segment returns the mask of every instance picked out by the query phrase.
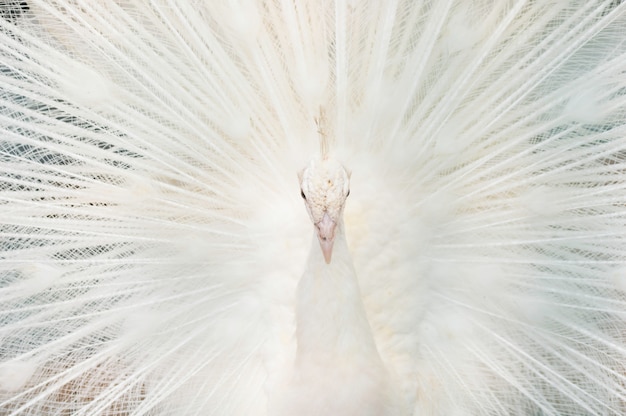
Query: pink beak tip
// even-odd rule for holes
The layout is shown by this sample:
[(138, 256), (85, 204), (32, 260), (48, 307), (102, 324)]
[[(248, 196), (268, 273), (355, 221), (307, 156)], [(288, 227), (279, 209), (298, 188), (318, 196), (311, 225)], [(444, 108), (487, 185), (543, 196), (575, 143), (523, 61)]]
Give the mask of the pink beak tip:
[(321, 246), (324, 257), (326, 264), (330, 264), (332, 256), (332, 242), (329, 243), (325, 241), (321, 242)]

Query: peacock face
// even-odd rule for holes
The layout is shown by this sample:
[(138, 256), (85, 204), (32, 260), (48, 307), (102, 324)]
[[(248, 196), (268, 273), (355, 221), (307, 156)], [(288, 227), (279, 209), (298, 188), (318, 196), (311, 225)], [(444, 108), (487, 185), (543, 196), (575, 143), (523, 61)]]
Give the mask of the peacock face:
[(341, 219), (346, 199), (349, 194), (349, 183), (350, 175), (342, 165), (336, 161), (331, 159), (313, 160), (300, 174), (301, 194), (308, 212), (315, 227), (320, 244), (326, 263), (330, 263), (337, 225)]

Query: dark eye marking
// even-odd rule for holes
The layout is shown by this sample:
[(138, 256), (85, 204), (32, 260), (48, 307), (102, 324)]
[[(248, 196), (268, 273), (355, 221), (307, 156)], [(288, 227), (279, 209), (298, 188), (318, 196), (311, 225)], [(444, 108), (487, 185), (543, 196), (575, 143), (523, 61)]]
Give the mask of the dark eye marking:
[(305, 201), (306, 199), (306, 197), (302, 189), (301, 192), (301, 196)]
[(346, 195), (346, 199), (350, 194), (350, 191), (349, 189)]

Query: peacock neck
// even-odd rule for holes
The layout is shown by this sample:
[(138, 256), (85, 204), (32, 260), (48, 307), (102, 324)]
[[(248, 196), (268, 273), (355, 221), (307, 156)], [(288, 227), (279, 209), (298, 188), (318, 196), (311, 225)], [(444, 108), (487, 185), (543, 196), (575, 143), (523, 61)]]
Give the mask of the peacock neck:
[(340, 358), (350, 357), (351, 360), (362, 358), (371, 364), (380, 361), (369, 323), (367, 319), (350, 253), (346, 242), (343, 223), (338, 225), (331, 264), (325, 262), (316, 237), (313, 240), (306, 270), (298, 285), (297, 304), (297, 361), (301, 363), (306, 362), (333, 362)]
[(366, 315), (354, 269), (343, 231), (343, 224), (339, 224), (335, 240), (331, 264), (326, 264), (317, 239), (314, 236), (306, 270), (298, 284), (297, 305), (297, 349), (295, 365), (283, 389), (278, 389), (270, 401), (269, 414), (273, 416), (395, 416), (404, 415), (396, 405), (393, 386), (389, 383), (388, 374), (378, 353)]

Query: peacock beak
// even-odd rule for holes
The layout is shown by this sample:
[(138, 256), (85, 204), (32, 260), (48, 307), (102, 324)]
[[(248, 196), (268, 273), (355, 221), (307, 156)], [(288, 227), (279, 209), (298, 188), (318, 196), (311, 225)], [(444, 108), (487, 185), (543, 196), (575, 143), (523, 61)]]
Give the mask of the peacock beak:
[(317, 234), (324, 257), (326, 263), (329, 264), (331, 260), (333, 245), (335, 236), (336, 222), (325, 212), (322, 220), (315, 224), (318, 230)]

